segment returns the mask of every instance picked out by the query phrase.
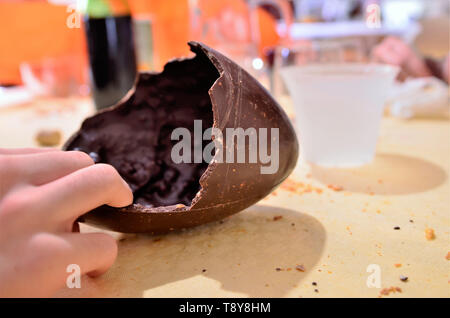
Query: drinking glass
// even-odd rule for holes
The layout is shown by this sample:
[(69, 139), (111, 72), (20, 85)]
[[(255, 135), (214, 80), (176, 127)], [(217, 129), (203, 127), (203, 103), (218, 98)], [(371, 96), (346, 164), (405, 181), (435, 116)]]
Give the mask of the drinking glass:
[(295, 120), (300, 142), (301, 154), (306, 161), (323, 166), (340, 167), (347, 167), (358, 166), (371, 162), (374, 157), (379, 128), (382, 117), (385, 102), (394, 81), (398, 73), (398, 68), (388, 65), (356, 63), (318, 64), (293, 65), (282, 68), (280, 72), (291, 96), (296, 116)]

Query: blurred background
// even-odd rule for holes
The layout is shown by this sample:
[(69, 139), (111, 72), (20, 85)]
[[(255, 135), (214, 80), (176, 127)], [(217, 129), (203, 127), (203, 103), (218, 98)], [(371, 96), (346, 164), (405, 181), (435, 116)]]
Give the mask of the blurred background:
[(387, 37), (395, 36), (411, 47), (418, 56), (442, 59), (449, 53), (449, 0), (181, 0), (91, 0), (0, 0), (0, 109), (32, 102), (36, 104), (73, 104), (73, 97), (78, 99), (75, 107), (83, 101), (89, 102), (93, 98), (98, 109), (114, 104), (131, 88), (137, 71), (159, 71), (169, 59), (190, 55), (186, 42), (190, 40), (202, 41), (231, 57), (251, 73), (281, 101), (286, 91), (278, 73), (278, 68), (291, 64), (300, 64), (308, 62), (366, 62), (371, 60), (374, 48)]
[[(439, 57), (448, 53), (449, 41), (448, 35), (449, 25), (448, 13), (449, 7), (449, 0), (306, 0), (280, 1), (220, 0), (211, 1), (167, 0), (163, 1), (141, 0), (128, 0), (131, 16), (136, 20), (148, 19), (147, 39), (138, 38), (137, 46), (147, 44), (151, 59), (143, 59), (139, 67), (143, 69), (159, 69), (171, 58), (188, 55), (189, 51), (186, 42), (194, 37), (207, 43), (211, 41), (211, 36), (219, 41), (217, 34), (199, 31), (200, 23), (194, 15), (203, 15), (203, 21), (208, 20), (210, 25), (231, 24), (230, 20), (240, 32), (228, 35), (228, 42), (249, 36), (245, 27), (251, 17), (247, 11), (256, 6), (257, 25), (252, 36), (258, 47), (260, 56), (266, 59), (271, 50), (281, 41), (282, 30), (287, 18), (292, 23), (291, 34), (293, 39), (312, 38), (320, 39), (359, 36), (375, 37), (374, 41), (387, 34), (396, 34), (414, 43), (422, 54)], [(38, 62), (48, 58), (72, 58), (70, 66), (78, 71), (81, 78), (88, 65), (87, 60), (86, 39), (83, 22), (79, 27), (67, 25), (69, 17), (77, 5), (77, 1), (63, 0), (0, 0), (0, 85), (19, 85), (23, 83), (19, 65), (24, 62)], [(381, 10), (382, 29), (376, 32), (365, 31), (366, 7), (372, 3), (379, 3)], [(293, 17), (283, 17), (284, 12), (290, 13)], [(288, 7), (280, 10), (281, 5)]]

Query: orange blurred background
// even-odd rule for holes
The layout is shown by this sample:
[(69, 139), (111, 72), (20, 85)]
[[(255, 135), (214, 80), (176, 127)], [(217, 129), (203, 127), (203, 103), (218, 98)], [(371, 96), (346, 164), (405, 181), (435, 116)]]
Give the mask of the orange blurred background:
[[(80, 77), (87, 64), (86, 47), (83, 29), (71, 28), (66, 26), (67, 19), (72, 12), (67, 7), (54, 5), (42, 0), (35, 1), (0, 1), (0, 84), (21, 84), (19, 66), (23, 61), (35, 62), (48, 57), (70, 56), (74, 61), (74, 66), (80, 70)], [(186, 43), (189, 39), (189, 15), (188, 0), (169, 0), (159, 1), (137, 0), (129, 0), (132, 15), (150, 14), (152, 18), (155, 61), (156, 68), (160, 69), (166, 61), (174, 57), (184, 56), (190, 54)], [(275, 29), (275, 20), (269, 13), (262, 9), (258, 9), (258, 13), (261, 35), (260, 51), (265, 47), (276, 45), (279, 39)], [(220, 0), (210, 1), (212, 7), (218, 10), (221, 4)], [(237, 0), (237, 6), (242, 5), (241, 0)]]

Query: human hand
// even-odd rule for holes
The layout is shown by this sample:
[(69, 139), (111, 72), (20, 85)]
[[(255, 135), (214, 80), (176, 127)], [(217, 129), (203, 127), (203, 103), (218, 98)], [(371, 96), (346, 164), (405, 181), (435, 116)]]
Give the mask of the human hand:
[(69, 274), (66, 270), (68, 265), (77, 263), (82, 273), (94, 276), (104, 273), (113, 263), (117, 254), (117, 245), (115, 240), (107, 234), (97, 233), (81, 234), (72, 232), (75, 220), (81, 215), (96, 207), (105, 204), (115, 207), (122, 207), (132, 203), (133, 197), (131, 190), (112, 166), (104, 164), (94, 164), (93, 160), (85, 153), (74, 151), (67, 152), (54, 150), (34, 149), (0, 149), (0, 297), (43, 297), (50, 296), (64, 285)]
[(389, 64), (397, 66), (401, 68), (398, 79), (402, 81), (409, 77), (424, 77), (432, 75), (422, 58), (415, 53), (411, 47), (410, 47), (400, 39), (393, 37), (388, 37), (372, 50), (372, 59), (376, 62)]

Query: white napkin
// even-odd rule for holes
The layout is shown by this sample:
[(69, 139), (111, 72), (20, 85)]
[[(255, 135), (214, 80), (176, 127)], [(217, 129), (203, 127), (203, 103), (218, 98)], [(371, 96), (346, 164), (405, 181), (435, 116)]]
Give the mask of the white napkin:
[(30, 93), (29, 90), (24, 87), (7, 87), (9, 88), (0, 87), (0, 108), (11, 106), (28, 102), (32, 101), (34, 95)]
[(409, 79), (403, 83), (397, 83), (392, 90), (387, 102), (390, 114), (395, 117), (405, 118), (407, 119), (415, 117), (448, 117), (450, 108), (449, 97), (449, 86), (444, 82), (434, 77), (428, 77), (422, 78)]

